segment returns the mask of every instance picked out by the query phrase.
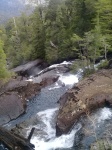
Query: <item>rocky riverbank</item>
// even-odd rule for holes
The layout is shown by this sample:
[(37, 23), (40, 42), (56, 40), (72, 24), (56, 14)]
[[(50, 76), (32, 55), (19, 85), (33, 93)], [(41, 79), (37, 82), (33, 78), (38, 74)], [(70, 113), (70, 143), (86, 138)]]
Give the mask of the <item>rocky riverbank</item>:
[(97, 149), (105, 150), (106, 149), (111, 150), (112, 146), (111, 142), (112, 144), (112, 141), (108, 139), (107, 140), (103, 139), (102, 140), (98, 140), (98, 141), (92, 144), (90, 150), (99, 150)]
[[(27, 63), (27, 64), (20, 66), (19, 66), (11, 71), (13, 71), (17, 73), (18, 75), (22, 75), (20, 76), (14, 76), (10, 81), (5, 84), (4, 85), (0, 84), (0, 125), (7, 123), (12, 120), (15, 119), (24, 113), (25, 113), (26, 108), (27, 104), (27, 100), (31, 99), (32, 98), (40, 93), (41, 89), (52, 84), (58, 80), (59, 75), (70, 70), (70, 67), (71, 63), (64, 62), (61, 64), (56, 64), (46, 68), (47, 69), (41, 70), (39, 69), (43, 66), (43, 62), (40, 60), (35, 60), (35, 61)], [(32, 75), (33, 72), (35, 77), (29, 78), (28, 75)]]
[(106, 106), (111, 107), (112, 105), (112, 69), (108, 69), (110, 70), (101, 70), (85, 79), (81, 81), (65, 94), (63, 95), (59, 101), (60, 105), (60, 109), (58, 114), (56, 128), (56, 132), (57, 136), (62, 135), (60, 134), (66, 133), (70, 130), (73, 125), (82, 115), (87, 113), (87, 114), (92, 112), (92, 110), (94, 110), (98, 108)]
[(15, 119), (24, 113), (25, 113), (27, 102), (27, 100), (32, 98), (36, 95), (38, 95), (42, 88), (49, 85), (54, 83), (58, 78), (58, 75), (56, 78), (56, 76), (54, 77), (44, 78), (40, 83), (36, 83), (30, 82), (27, 80), (21, 80), (21, 77), (16, 79), (12, 79), (7, 83), (0, 89), (0, 125), (2, 125), (14, 119)]

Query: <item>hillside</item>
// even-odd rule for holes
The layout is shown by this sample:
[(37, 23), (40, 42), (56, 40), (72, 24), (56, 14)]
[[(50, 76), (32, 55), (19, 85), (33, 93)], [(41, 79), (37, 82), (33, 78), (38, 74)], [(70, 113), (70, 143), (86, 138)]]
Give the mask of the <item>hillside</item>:
[[(17, 1), (13, 0), (0, 0), (0, 13), (1, 15), (0, 20), (0, 24), (6, 22), (9, 18), (20, 15), (21, 13), (22, 12), (26, 10), (27, 7), (29, 9), (30, 8), (31, 11), (34, 6), (35, 5), (31, 5), (32, 4), (27, 2), (29, 1), (21, 0), (15, 0)], [(29, 7), (30, 5), (31, 7)]]

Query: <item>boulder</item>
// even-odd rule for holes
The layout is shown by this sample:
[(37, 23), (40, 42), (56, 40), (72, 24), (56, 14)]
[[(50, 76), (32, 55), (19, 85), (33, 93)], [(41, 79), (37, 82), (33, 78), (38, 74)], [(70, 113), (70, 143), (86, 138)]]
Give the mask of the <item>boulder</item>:
[(15, 119), (24, 113), (25, 113), (27, 101), (25, 100), (30, 99), (31, 99), (35, 96), (38, 95), (42, 88), (46, 87), (47, 86), (52, 84), (57, 81), (58, 77), (50, 78), (44, 78), (40, 83), (36, 83), (30, 82), (27, 80), (20, 80), (19, 78), (15, 79), (12, 79), (7, 83), (0, 89), (0, 125), (7, 123), (12, 120)]
[(91, 113), (91, 111), (101, 107), (107, 106), (110, 107), (112, 106), (112, 69), (108, 70), (101, 70), (87, 78), (81, 81), (65, 94), (61, 97), (59, 101), (60, 105), (60, 109), (57, 117), (56, 130), (56, 132), (57, 136), (58, 136), (64, 133), (67, 133), (78, 119), (79, 119), (81, 115), (89, 113)]
[(33, 81), (35, 83), (40, 83), (44, 81), (45, 83), (45, 79), (47, 82), (48, 80), (51, 81), (49, 80), (53, 81), (55, 78), (57, 80), (59, 76), (56, 72), (55, 70), (51, 70), (47, 72), (45, 72), (43, 73), (34, 78)]
[(45, 75), (49, 73), (50, 72), (52, 74), (54, 74), (54, 72), (57, 73), (65, 73), (71, 70), (71, 66), (72, 64), (70, 61), (69, 63), (65, 61), (65, 62), (59, 64), (55, 64), (48, 67), (41, 71), (37, 76), (45, 74), (43, 75)]
[(22, 102), (21, 98), (18, 94), (17, 92), (9, 92), (8, 94), (8, 92), (4, 94), (0, 97), (0, 125), (4, 124), (4, 123), (8, 122), (13, 119), (17, 118), (20, 114), (24, 113), (24, 106)]
[(38, 59), (34, 61), (31, 61), (23, 65), (21, 65), (15, 68), (11, 69), (11, 71), (17, 73), (17, 74), (22, 76), (31, 75), (32, 73), (33, 71), (33, 73), (41, 71), (39, 70), (41, 69), (37, 68), (37, 66), (42, 65), (43, 61), (40, 59)]

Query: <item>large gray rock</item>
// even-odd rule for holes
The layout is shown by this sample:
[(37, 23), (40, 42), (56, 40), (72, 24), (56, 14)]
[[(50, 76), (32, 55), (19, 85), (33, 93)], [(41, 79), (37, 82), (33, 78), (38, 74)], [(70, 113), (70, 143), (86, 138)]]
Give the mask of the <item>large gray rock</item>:
[(11, 71), (23, 76), (27, 75), (31, 75), (33, 72), (34, 74), (39, 72), (40, 71), (39, 67), (36, 66), (38, 66), (44, 62), (40, 59), (38, 59), (34, 61), (31, 61), (23, 65), (21, 65), (17, 67), (12, 69)]
[(38, 95), (42, 88), (43, 88), (47, 86), (52, 84), (57, 81), (58, 77), (57, 76), (55, 77), (43, 78), (40, 83), (35, 83), (23, 80), (18, 80), (18, 78), (16, 79), (12, 79), (7, 83), (0, 89), (0, 125), (2, 125), (16, 118), (24, 113), (26, 109), (26, 100), (29, 99), (33, 98), (34, 96)]
[(0, 125), (2, 125), (8, 122), (13, 119), (17, 118), (20, 114), (24, 113), (24, 106), (22, 100), (22, 99), (18, 94), (17, 92), (10, 92), (12, 93), (7, 93), (3, 94), (0, 98)]

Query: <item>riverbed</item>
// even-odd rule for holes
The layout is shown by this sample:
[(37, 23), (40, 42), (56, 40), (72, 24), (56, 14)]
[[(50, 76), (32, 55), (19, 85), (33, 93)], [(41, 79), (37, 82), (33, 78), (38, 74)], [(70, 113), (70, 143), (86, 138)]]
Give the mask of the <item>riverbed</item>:
[(112, 109), (110, 108), (102, 108), (94, 112), (89, 116), (85, 116), (79, 119), (80, 120), (76, 123), (68, 134), (60, 136), (61, 137), (56, 137), (56, 132), (55, 127), (56, 123), (56, 119), (59, 108), (59, 106), (57, 102), (60, 98), (66, 91), (74, 86), (81, 79), (82, 71), (80, 68), (79, 71), (75, 74), (70, 72), (64, 73), (57, 72), (60, 77), (59, 77), (58, 81), (53, 84), (42, 89), (39, 95), (38, 95), (30, 101), (28, 101), (26, 113), (18, 118), (5, 125), (6, 128), (11, 129), (16, 126), (18, 126), (20, 134), (26, 136), (24, 137), (28, 137), (32, 127), (35, 127), (35, 131), (31, 141), (35, 146), (35, 150), (85, 150), (89, 150), (91, 143), (95, 141), (96, 137), (100, 138), (105, 130), (106, 130), (111, 126), (109, 126), (112, 122)]

